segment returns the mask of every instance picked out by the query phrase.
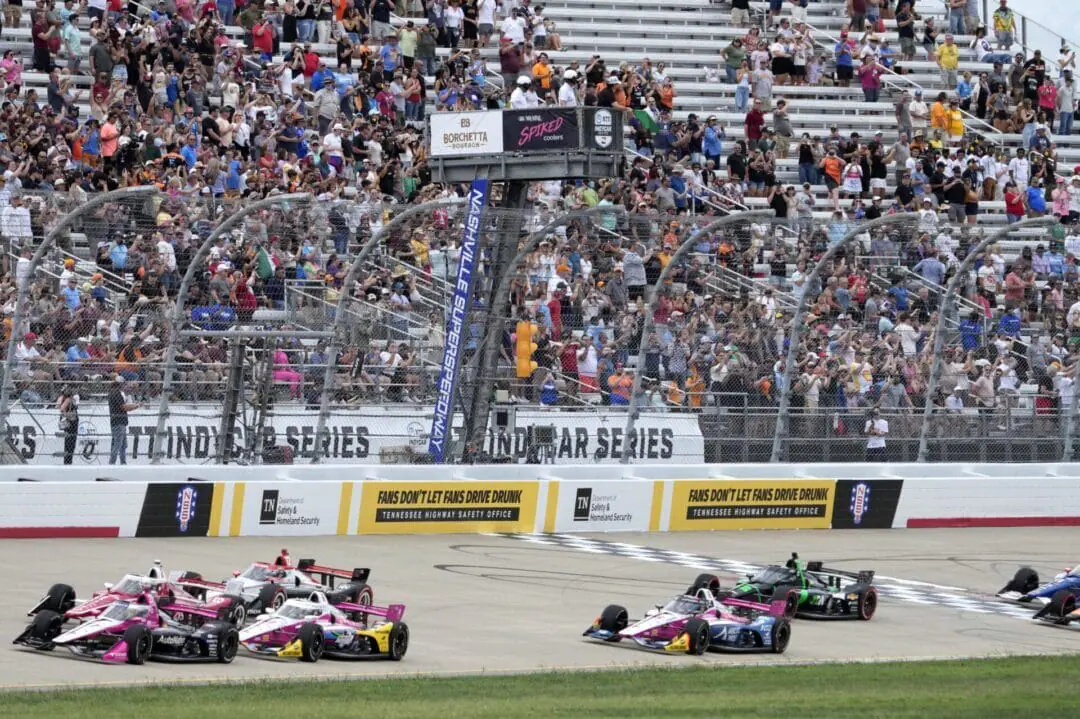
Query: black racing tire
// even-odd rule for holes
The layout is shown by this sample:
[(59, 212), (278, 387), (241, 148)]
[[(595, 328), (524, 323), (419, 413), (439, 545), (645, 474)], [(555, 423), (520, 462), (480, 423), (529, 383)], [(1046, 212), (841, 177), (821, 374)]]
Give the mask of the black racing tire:
[(602, 612), (599, 619), (599, 629), (616, 634), (627, 627), (629, 623), (629, 618), (627, 610), (623, 607), (618, 605), (608, 605)]
[(284, 589), (276, 584), (268, 584), (261, 589), (257, 600), (260, 608), (269, 612), (274, 612), (282, 606), (287, 599), (287, 595)]
[(799, 607), (799, 590), (789, 585), (779, 585), (773, 588), (772, 601), (778, 601), (783, 600), (785, 604), (783, 616), (787, 619), (793, 619), (797, 614)]
[(151, 654), (153, 639), (150, 630), (141, 623), (127, 628), (123, 635), (123, 640), (127, 645), (127, 663), (134, 665), (143, 665)]
[(1077, 609), (1077, 597), (1069, 590), (1062, 589), (1055, 592), (1045, 610), (1045, 614), (1057, 618), (1063, 618)]
[(234, 595), (225, 595), (229, 602), (218, 611), (219, 619), (240, 628), (245, 624), (247, 617), (247, 608), (242, 597)]
[(1002, 588), (1001, 592), (1014, 591), (1022, 594), (1026, 594), (1033, 591), (1039, 587), (1039, 575), (1032, 567), (1022, 567), (1017, 570), (1012, 579)]
[(688, 636), (688, 646), (687, 653), (694, 655), (703, 655), (708, 650), (711, 636), (709, 624), (706, 620), (698, 618), (691, 618), (685, 625), (684, 630)]
[(76, 592), (70, 585), (58, 583), (51, 586), (39, 610), (47, 610), (61, 614), (63, 614), (75, 606)]
[(771, 629), (771, 652), (777, 654), (781, 654), (785, 652), (791, 637), (791, 625), (789, 621), (785, 619), (777, 619)]
[[(42, 610), (35, 614), (30, 626), (30, 635), (33, 639), (48, 642), (58, 636), (62, 633), (63, 617), (60, 613), (52, 610)], [(43, 650), (51, 650), (54, 646), (50, 644), (38, 647)]]
[(217, 633), (218, 650), (217, 663), (227, 664), (231, 663), (235, 658), (239, 649), (239, 633), (236, 625), (230, 625), (221, 627)]
[(405, 655), (407, 651), (409, 643), (409, 630), (407, 625), (403, 623), (397, 623), (392, 627), (389, 637), (389, 644), (387, 658), (392, 661), (400, 661)]
[[(346, 601), (359, 605), (370, 606), (374, 604), (374, 594), (372, 588), (365, 583), (359, 583), (349, 589), (349, 594)], [(368, 613), (360, 612), (353, 612), (352, 619), (361, 623), (366, 624), (369, 617)]]
[(712, 596), (715, 598), (720, 590), (720, 581), (717, 576), (710, 574), (699, 574), (686, 593), (692, 596), (696, 596), (698, 590), (703, 588), (708, 589)]
[(878, 604), (878, 594), (876, 589), (870, 587), (860, 593), (858, 601), (858, 616), (860, 620), (865, 621), (871, 620), (876, 612)]
[(300, 660), (304, 662), (314, 663), (320, 659), (325, 649), (325, 639), (323, 629), (319, 624), (310, 622), (301, 626), (298, 634), (298, 638), (301, 644), (301, 651)]

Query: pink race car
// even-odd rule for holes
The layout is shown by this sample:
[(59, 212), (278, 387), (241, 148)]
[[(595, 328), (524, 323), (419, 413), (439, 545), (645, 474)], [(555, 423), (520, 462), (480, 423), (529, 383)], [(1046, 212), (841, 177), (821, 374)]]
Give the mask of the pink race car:
[[(75, 590), (69, 585), (60, 583), (52, 585), (45, 596), (27, 613), (30, 617), (47, 610), (61, 615), (64, 621), (74, 620), (81, 621), (95, 618), (115, 602), (136, 599), (148, 592), (160, 600), (208, 611), (208, 617), (220, 619), (236, 624), (242, 624), (246, 617), (244, 605), (240, 598), (224, 594), (209, 597), (205, 601), (194, 596), (177, 581), (178, 577), (166, 578), (164, 569), (160, 561), (156, 561), (145, 576), (129, 574), (123, 576), (116, 584), (106, 583), (104, 589), (93, 593), (90, 599), (82, 601), (77, 600)], [(200, 615), (178, 610), (175, 618), (181, 621), (200, 619)]]
[[(49, 609), (41, 609), (24, 631), (15, 638), (13, 643), (44, 651), (64, 646), (78, 656), (97, 659), (110, 663), (142, 664), (148, 659), (171, 661), (211, 661), (228, 664), (235, 658), (239, 645), (239, 632), (233, 624), (216, 619), (216, 612), (201, 605), (164, 599), (148, 588), (135, 597), (111, 602), (94, 617), (64, 632), (62, 615)], [(174, 613), (183, 613), (207, 620), (198, 627), (173, 619)]]

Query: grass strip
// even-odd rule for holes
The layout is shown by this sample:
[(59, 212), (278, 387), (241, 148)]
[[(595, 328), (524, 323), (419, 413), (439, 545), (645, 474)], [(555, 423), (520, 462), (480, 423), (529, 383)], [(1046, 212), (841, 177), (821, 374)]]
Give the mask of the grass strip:
[(556, 716), (630, 718), (743, 716), (787, 718), (827, 712), (830, 719), (841, 717), (977, 717), (1059, 715), (1074, 691), (1080, 660), (1076, 657), (1023, 657), (959, 661), (740, 667), (720, 666), (547, 673), (515, 676), (380, 679), (353, 681), (292, 682), (233, 685), (140, 687), (3, 693), (0, 698), (4, 716), (76, 719), (121, 716), (215, 719), (300, 715), (328, 719), (428, 717), (439, 719), (508, 719)]

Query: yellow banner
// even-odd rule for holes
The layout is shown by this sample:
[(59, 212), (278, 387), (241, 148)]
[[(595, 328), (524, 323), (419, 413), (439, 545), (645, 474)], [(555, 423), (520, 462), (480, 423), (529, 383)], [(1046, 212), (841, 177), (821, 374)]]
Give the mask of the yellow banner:
[(836, 480), (811, 479), (789, 480), (764, 480), (691, 480), (674, 482), (671, 508), (670, 531), (742, 529), (830, 528)]
[(358, 530), (358, 534), (470, 533), (481, 532), (534, 532), (537, 511), (538, 481), (502, 482), (459, 481), (455, 482), (414, 482), (368, 481), (363, 483)]

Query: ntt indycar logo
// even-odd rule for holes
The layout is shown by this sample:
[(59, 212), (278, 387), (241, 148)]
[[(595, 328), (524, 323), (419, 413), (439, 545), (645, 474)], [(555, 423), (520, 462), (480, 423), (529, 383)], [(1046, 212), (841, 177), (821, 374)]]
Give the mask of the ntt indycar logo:
[(871, 490), (870, 486), (862, 481), (853, 486), (851, 493), (850, 510), (855, 525), (860, 525), (865, 514), (869, 511)]
[(466, 319), (472, 299), (472, 289), (482, 218), (487, 204), (488, 180), (474, 180), (468, 198), (468, 209), (465, 222), (458, 274), (454, 289), (446, 336), (428, 449), (435, 462), (440, 463), (444, 460), (446, 439), (449, 433), (462, 337), (466, 327)]

